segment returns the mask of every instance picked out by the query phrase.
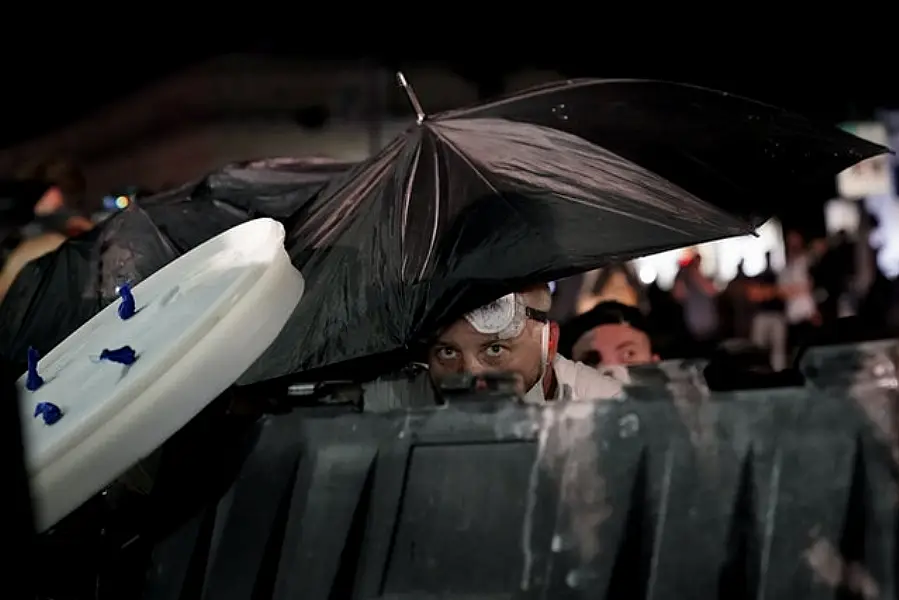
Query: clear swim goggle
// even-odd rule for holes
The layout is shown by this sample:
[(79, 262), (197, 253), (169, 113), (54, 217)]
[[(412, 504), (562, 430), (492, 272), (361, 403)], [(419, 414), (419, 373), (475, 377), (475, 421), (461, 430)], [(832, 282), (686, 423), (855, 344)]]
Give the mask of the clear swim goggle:
[(524, 329), (527, 320), (531, 319), (545, 324), (548, 320), (548, 313), (527, 306), (524, 297), (518, 294), (511, 293), (466, 314), (464, 319), (479, 333), (491, 335), (496, 335), (498, 339), (512, 339), (518, 337)]

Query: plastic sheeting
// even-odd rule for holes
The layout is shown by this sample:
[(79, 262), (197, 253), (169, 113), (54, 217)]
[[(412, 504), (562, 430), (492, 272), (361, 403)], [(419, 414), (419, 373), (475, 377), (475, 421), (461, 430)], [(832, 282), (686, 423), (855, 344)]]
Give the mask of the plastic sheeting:
[(478, 107), (426, 118), (346, 177), (336, 179), (300, 212), (286, 244), (307, 282), (307, 292), (280, 337), (240, 381), (250, 383), (301, 372), (304, 379), (339, 376), (363, 377), (413, 356), (422, 340), (461, 313), (526, 283), (559, 278), (606, 263), (749, 232), (769, 216), (780, 199), (771, 190), (801, 192), (832, 178), (845, 167), (886, 150), (829, 126), (819, 126), (786, 111), (720, 92), (664, 82), (586, 80), (548, 86)]
[(249, 219), (264, 216), (286, 218), (306, 203), (333, 175), (347, 170), (351, 165), (324, 160), (303, 159), (277, 159), (229, 166), (198, 181), (146, 199), (111, 217), (86, 234), (69, 240), (57, 250), (30, 263), (19, 275), (0, 306), (0, 355), (18, 364), (24, 364), (28, 345), (46, 353), (118, 296), (115, 289), (123, 282), (137, 283), (177, 257), (218, 234)]

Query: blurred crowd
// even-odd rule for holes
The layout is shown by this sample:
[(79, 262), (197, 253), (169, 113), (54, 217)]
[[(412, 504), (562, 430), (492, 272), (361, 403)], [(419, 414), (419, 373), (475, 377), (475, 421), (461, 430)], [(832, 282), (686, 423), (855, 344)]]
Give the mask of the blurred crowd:
[[(786, 263), (778, 269), (767, 253), (765, 269), (756, 276), (748, 276), (741, 261), (735, 277), (727, 282), (715, 281), (702, 271), (702, 256), (694, 249), (684, 249), (672, 289), (664, 291), (657, 282), (644, 286), (633, 263), (620, 263), (555, 283), (552, 317), (562, 323), (562, 352), (589, 364), (635, 364), (658, 358), (710, 357), (722, 344), (737, 344), (763, 354), (773, 372), (789, 368), (800, 349), (818, 343), (849, 342), (887, 337), (896, 333), (899, 323), (896, 306), (899, 302), (897, 285), (880, 271), (871, 258), (871, 270), (877, 274), (869, 285), (858, 285), (857, 243), (843, 231), (824, 239), (805, 240), (798, 231), (788, 231), (785, 235)], [(652, 352), (637, 352), (607, 326), (621, 323), (646, 335)]]

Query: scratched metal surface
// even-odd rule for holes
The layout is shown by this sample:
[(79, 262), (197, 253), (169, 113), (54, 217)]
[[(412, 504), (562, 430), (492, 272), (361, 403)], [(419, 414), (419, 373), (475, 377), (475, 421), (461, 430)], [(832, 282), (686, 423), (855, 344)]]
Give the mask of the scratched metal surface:
[(259, 440), (229, 492), (211, 509), (213, 528), (186, 527), (166, 539), (155, 554), (146, 598), (469, 598), (774, 598), (896, 598), (899, 454), (896, 370), (899, 343), (891, 341), (813, 350), (801, 365), (808, 378), (805, 387), (714, 393), (703, 383), (701, 363), (672, 362), (631, 370), (621, 398), (540, 406), (470, 400), (439, 408), (399, 409), (382, 413), (315, 417), (315, 411), (266, 418), (260, 425)]

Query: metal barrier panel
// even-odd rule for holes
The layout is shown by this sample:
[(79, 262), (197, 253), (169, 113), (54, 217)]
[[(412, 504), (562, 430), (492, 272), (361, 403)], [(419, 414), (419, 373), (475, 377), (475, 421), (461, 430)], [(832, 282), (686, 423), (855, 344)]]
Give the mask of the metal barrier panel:
[[(194, 522), (158, 547), (145, 598), (274, 599), (479, 598), (896, 598), (899, 451), (897, 447), (895, 390), (881, 372), (876, 382), (827, 385), (712, 395), (700, 385), (655, 387), (655, 398), (637, 384), (631, 399), (533, 407), (504, 402), (465, 401), (449, 407), (380, 414), (315, 415), (315, 411), (265, 418), (255, 445), (230, 490)], [(856, 389), (883, 390), (877, 411), (860, 399)]]
[(4, 583), (9, 590), (14, 590), (23, 597), (31, 597), (34, 592), (34, 578), (36, 571), (34, 567), (34, 526), (28, 477), (24, 466), (19, 398), (15, 383), (18, 373), (5, 362), (0, 361), (0, 414), (0, 470), (3, 475), (5, 503), (12, 519), (4, 527), (4, 538), (15, 553), (4, 561), (5, 572)]

